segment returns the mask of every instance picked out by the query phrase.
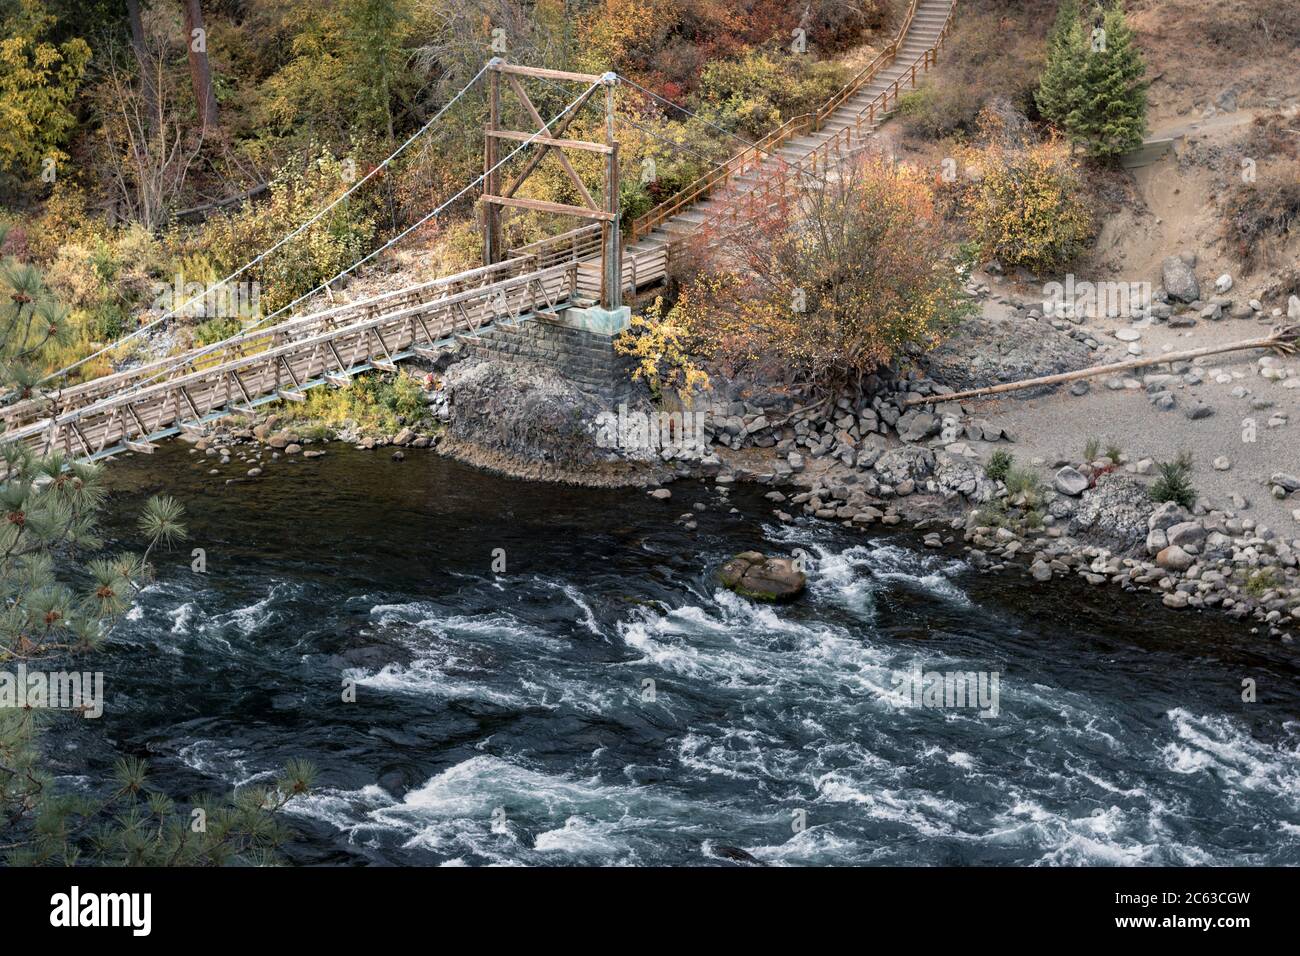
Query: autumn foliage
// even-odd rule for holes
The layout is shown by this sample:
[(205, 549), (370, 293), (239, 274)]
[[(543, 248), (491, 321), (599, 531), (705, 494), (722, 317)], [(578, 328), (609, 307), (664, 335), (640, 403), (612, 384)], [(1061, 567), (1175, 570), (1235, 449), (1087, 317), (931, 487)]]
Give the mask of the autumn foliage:
[(750, 49), (768, 44), (785, 49), (795, 28), (804, 29), (809, 48), (824, 54), (840, 50), (860, 38), (864, 31), (881, 27), (889, 6), (882, 0), (817, 0), (793, 5), (785, 0), (600, 0), (580, 19), (581, 58), (590, 69), (616, 69), (675, 97), (693, 92), (705, 68), (717, 60), (740, 56)]
[(693, 348), (733, 373), (746, 367), (828, 387), (858, 380), (910, 349), (924, 349), (936, 343), (942, 329), (965, 309), (956, 269), (948, 260), (948, 245), (931, 187), (920, 173), (873, 156), (847, 164), (833, 181), (810, 177), (802, 184), (789, 183), (784, 195), (707, 233), (696, 250), (705, 266), (685, 286), (669, 317), (688, 332)]
[(947, 187), (984, 259), (998, 259), (1004, 265), (1047, 270), (1061, 267), (1084, 251), (1093, 234), (1093, 217), (1086, 201), (1080, 170), (1065, 142), (1055, 137), (1041, 142), (1022, 141), (1001, 131), (994, 117), (986, 113), (982, 120), (983, 133), (978, 144), (960, 148), (955, 158), (956, 179)]

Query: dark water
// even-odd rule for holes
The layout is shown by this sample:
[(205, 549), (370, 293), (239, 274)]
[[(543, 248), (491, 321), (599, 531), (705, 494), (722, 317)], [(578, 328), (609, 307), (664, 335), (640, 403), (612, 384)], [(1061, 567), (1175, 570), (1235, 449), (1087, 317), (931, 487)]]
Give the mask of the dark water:
[[(108, 662), (107, 712), (94, 728), (77, 731), (64, 758), (93, 775), (108, 755), (96, 739), (149, 758), (157, 781), (176, 796), (269, 779), (288, 757), (309, 757), (320, 769), (318, 790), (290, 819), (300, 836), (286, 851), (295, 862), (442, 864), (713, 864), (722, 845), (777, 864), (1187, 864), (1300, 862), (1300, 698), (1293, 654), (1217, 617), (1166, 612), (1148, 598), (1064, 584), (1048, 588), (974, 574), (956, 555), (927, 552), (910, 535), (860, 535), (820, 524), (782, 530), (755, 491), (733, 492), (737, 515), (704, 483), (679, 484), (666, 506), (635, 494), (542, 487), (493, 478), (416, 451), (403, 463), (341, 447), (317, 462), (276, 462), (257, 484), (230, 486), (205, 474), (212, 462), (174, 442), (154, 456), (114, 463), (115, 514), (128, 515), (144, 491), (162, 487), (186, 501), (192, 541), (160, 561), (161, 580), (143, 595)], [(757, 607), (716, 588), (709, 573), (726, 556), (749, 547), (788, 553), (799, 546), (811, 553), (811, 594), (788, 608)], [(1000, 714), (906, 706), (893, 677), (919, 664), (926, 670), (999, 672)], [(710, 505), (693, 533), (676, 521), (696, 500)], [(208, 574), (191, 574), (189, 546), (206, 549)], [(1257, 681), (1258, 703), (1240, 701), (1244, 677)], [(357, 681), (356, 703), (341, 701), (343, 680)], [(491, 571), (495, 548), (505, 549), (506, 573)]]

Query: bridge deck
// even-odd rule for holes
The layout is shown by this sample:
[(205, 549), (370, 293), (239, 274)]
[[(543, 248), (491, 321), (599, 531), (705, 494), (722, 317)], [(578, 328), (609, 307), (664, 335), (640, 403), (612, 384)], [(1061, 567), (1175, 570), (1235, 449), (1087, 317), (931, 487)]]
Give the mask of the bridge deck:
[[(42, 452), (61, 451), (74, 458), (96, 459), (125, 449), (150, 452), (154, 441), (218, 417), (282, 398), (301, 399), (303, 391), (324, 384), (343, 384), (351, 375), (374, 368), (390, 369), (404, 359), (499, 322), (515, 322), (600, 298), (600, 227), (595, 224), (512, 251), (508, 261), (291, 319), (281, 324), (61, 390), (52, 416), (47, 401), (32, 399), (0, 410), (7, 437)], [(896, 105), (901, 91), (912, 87), (933, 62), (950, 26), (955, 0), (918, 0), (901, 35), (855, 90), (810, 123), (793, 122), (768, 139), (766, 147), (741, 156), (692, 205), (684, 205), (623, 250), (623, 287), (636, 293), (665, 279), (675, 247), (706, 223), (735, 215), (747, 204), (765, 201), (774, 183), (828, 167), (870, 135)]]

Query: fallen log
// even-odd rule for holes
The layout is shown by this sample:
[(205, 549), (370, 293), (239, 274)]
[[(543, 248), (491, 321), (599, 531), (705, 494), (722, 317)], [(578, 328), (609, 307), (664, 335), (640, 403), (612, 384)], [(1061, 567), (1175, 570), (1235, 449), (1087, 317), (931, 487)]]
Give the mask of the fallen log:
[(1091, 367), (1075, 371), (1038, 377), (1011, 383), (1006, 383), (942, 395), (925, 396), (906, 400), (903, 407), (947, 402), (982, 396), (1006, 393), (1035, 387), (1055, 385), (1093, 377), (1179, 361), (1185, 361), (1212, 355), (1255, 349), (1269, 349), (1284, 355), (1295, 355), (1300, 338), (1300, 324), (1282, 327), (1276, 327), (1270, 335), (1223, 345), (1207, 346), (1140, 359)]

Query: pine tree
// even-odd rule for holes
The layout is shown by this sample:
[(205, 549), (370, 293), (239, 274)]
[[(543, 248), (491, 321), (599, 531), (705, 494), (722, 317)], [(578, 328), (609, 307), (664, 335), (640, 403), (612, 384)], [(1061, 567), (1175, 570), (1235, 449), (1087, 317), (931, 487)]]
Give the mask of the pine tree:
[[(35, 453), (23, 443), (0, 436), (0, 672), (21, 661), (30, 670), (73, 671), (72, 659), (101, 651), (108, 635), (130, 606), (134, 593), (150, 575), (149, 556), (157, 544), (169, 545), (185, 537), (180, 504), (165, 495), (148, 499), (138, 525), (147, 545), (143, 555), (125, 554), (79, 559), (104, 547), (97, 533), (97, 515), (106, 495), (100, 466)], [(308, 791), (313, 771), (308, 765), (293, 761), (274, 788), (247, 788), (226, 802), (201, 797), (192, 802), (213, 822), (198, 831), (191, 825), (192, 813), (177, 810), (167, 796), (150, 790), (143, 761), (119, 760), (109, 798), (103, 800), (59, 792), (41, 749), (42, 727), (56, 717), (49, 709), (0, 700), (0, 850), (6, 863), (74, 865), (86, 850), (102, 861), (123, 865), (217, 864), (231, 861), (262, 862), (283, 835), (274, 818), (288, 801)], [(10, 401), (31, 399), (53, 344), (67, 339), (67, 309), (54, 300), (38, 268), (5, 257), (0, 260), (0, 390)], [(0, 224), (0, 247), (8, 230)]]
[(1086, 46), (1080, 18), (1079, 0), (1060, 0), (1055, 24), (1049, 37), (1047, 59), (1035, 99), (1041, 114), (1055, 125), (1063, 127), (1068, 116), (1078, 105), (1082, 90), (1081, 83)]
[(1063, 122), (1071, 138), (1083, 145), (1089, 156), (1110, 160), (1140, 145), (1146, 129), (1146, 95), (1145, 64), (1120, 3), (1116, 3), (1105, 10), (1100, 33), (1096, 33), (1083, 62), (1080, 98)]

